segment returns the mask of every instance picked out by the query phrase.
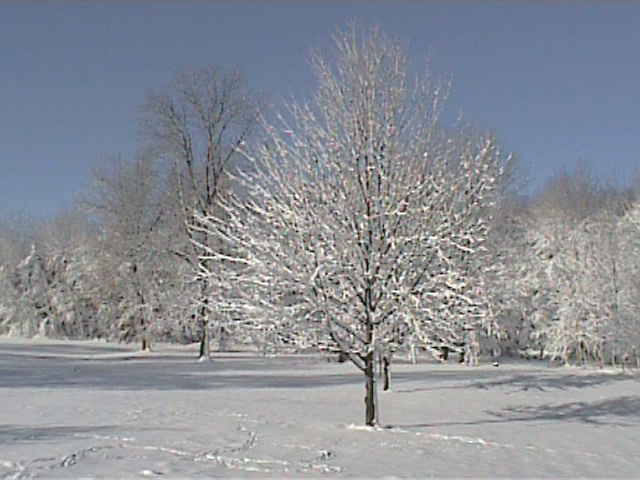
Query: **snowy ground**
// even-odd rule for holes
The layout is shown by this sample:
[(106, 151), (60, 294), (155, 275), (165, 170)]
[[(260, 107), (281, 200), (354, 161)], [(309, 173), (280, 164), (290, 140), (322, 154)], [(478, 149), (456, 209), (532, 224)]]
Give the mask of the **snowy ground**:
[(150, 353), (138, 353), (132, 348), (98, 342), (5, 341), (0, 339), (0, 477), (335, 477), (532, 477), (638, 477), (640, 470), (640, 378), (636, 373), (548, 367), (535, 362), (465, 367), (454, 364), (394, 364), (393, 392), (379, 393), (383, 429), (360, 428), (364, 414), (362, 375), (350, 364), (329, 363), (311, 356), (267, 358), (238, 354), (214, 354), (212, 362), (197, 363), (194, 348), (162, 348)]

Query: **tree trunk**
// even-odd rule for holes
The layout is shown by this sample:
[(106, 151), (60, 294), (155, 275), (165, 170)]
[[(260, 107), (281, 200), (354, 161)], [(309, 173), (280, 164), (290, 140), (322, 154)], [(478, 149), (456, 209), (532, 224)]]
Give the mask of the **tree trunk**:
[(224, 326), (218, 325), (217, 330), (216, 328), (218, 340), (218, 350), (221, 352), (226, 352), (228, 348), (229, 334)]
[(383, 391), (389, 391), (390, 389), (390, 354), (383, 354), (382, 361), (383, 359), (383, 376), (384, 380), (383, 387)]
[(415, 341), (412, 339), (409, 346), (409, 358), (412, 364), (416, 364), (417, 362), (416, 348)]
[(201, 361), (210, 359), (210, 346), (208, 328), (208, 322), (205, 316), (206, 313), (204, 308), (202, 308), (200, 313), (201, 317), (201, 335), (199, 351), (199, 360)]
[(368, 426), (374, 426), (377, 420), (376, 417), (375, 393), (376, 385), (375, 386), (374, 358), (373, 351), (367, 354), (365, 361), (365, 367), (364, 371), (365, 377), (365, 424)]
[[(139, 311), (141, 316), (141, 323), (142, 351), (146, 351), (150, 349), (149, 347), (148, 330), (148, 325), (145, 316), (147, 309), (145, 297), (141, 289), (137, 280), (135, 280), (137, 293), (140, 303), (142, 307)], [(135, 263), (133, 269), (134, 274), (138, 271)]]
[(142, 351), (150, 351), (150, 340), (149, 327), (148, 323), (149, 323), (145, 317), (145, 313), (143, 309), (142, 313), (143, 317), (142, 318), (142, 326), (141, 330), (142, 342)]
[(210, 359), (210, 349), (209, 334), (208, 330), (209, 324), (207, 316), (208, 315), (207, 308), (208, 299), (204, 298), (203, 305), (200, 306), (198, 314), (199, 314), (199, 320), (201, 328), (201, 335), (199, 353), (199, 360), (201, 361)]
[(209, 347), (209, 343), (208, 332), (206, 327), (206, 323), (203, 325), (199, 351), (199, 360), (208, 360), (210, 355)]

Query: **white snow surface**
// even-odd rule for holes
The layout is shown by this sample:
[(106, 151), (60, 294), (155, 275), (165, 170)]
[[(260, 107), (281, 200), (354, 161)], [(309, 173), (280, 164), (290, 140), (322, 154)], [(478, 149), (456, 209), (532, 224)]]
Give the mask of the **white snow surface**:
[(637, 372), (583, 368), (550, 367), (541, 363), (518, 362), (470, 367), (453, 364), (393, 364), (392, 392), (379, 392), (381, 427), (364, 428), (363, 375), (351, 364), (330, 363), (314, 355), (263, 357), (248, 353), (214, 353), (210, 362), (197, 362), (195, 347), (160, 346), (150, 352), (137, 352), (134, 347), (98, 342), (0, 339), (0, 478), (293, 477), (637, 477), (640, 471), (640, 377)]

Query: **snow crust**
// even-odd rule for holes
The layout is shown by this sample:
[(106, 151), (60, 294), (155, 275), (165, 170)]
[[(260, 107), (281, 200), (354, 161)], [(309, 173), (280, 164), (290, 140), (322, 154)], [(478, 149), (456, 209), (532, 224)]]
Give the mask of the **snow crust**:
[(393, 364), (393, 392), (379, 392), (381, 425), (375, 428), (363, 427), (363, 378), (353, 365), (332, 363), (315, 356), (262, 357), (244, 353), (212, 354), (212, 362), (198, 362), (196, 347), (159, 347), (150, 352), (137, 352), (132, 348), (100, 342), (22, 341), (3, 339), (0, 347), (0, 478), (14, 478), (297, 477), (636, 477), (640, 468), (640, 378), (636, 372), (582, 368), (553, 368), (533, 361), (468, 367), (452, 364)]

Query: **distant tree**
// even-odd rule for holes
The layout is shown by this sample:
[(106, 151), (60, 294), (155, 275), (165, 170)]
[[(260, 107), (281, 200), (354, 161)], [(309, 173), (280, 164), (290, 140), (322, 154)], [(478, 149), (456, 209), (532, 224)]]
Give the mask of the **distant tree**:
[(119, 280), (113, 287), (116, 297), (112, 301), (117, 307), (114, 313), (121, 340), (140, 340), (143, 351), (149, 348), (155, 324), (159, 319), (165, 306), (163, 297), (176, 281), (176, 259), (169, 251), (170, 246), (171, 224), (165, 221), (167, 213), (165, 182), (151, 158), (147, 156), (139, 156), (130, 161), (118, 157), (94, 170), (92, 182), (85, 195), (85, 202), (90, 208), (101, 232), (99, 248), (109, 261), (109, 276)]
[(627, 198), (623, 189), (606, 188), (594, 179), (585, 165), (573, 172), (563, 172), (552, 179), (541, 193), (539, 199), (532, 209), (532, 221), (527, 235), (531, 246), (530, 257), (526, 271), (526, 277), (534, 296), (531, 301), (534, 306), (533, 321), (536, 335), (551, 359), (558, 359), (564, 363), (584, 363), (590, 360), (604, 361), (605, 348), (617, 350), (620, 339), (613, 327), (622, 321), (623, 311), (621, 302), (623, 291), (628, 291), (629, 279), (625, 278), (630, 253), (625, 246), (631, 237), (621, 229), (621, 221), (629, 217), (624, 215)]
[(98, 296), (100, 281), (98, 274), (99, 255), (95, 248), (97, 243), (97, 232), (79, 207), (76, 205), (60, 212), (44, 223), (37, 232), (37, 243), (40, 254), (44, 257), (49, 279), (48, 291), (51, 316), (48, 320), (47, 336), (71, 338), (99, 338), (109, 336), (109, 327), (104, 318), (97, 314), (97, 307), (100, 302)]
[(29, 254), (30, 248), (36, 238), (34, 235), (38, 227), (38, 223), (19, 213), (5, 216), (0, 219), (0, 266), (7, 266), (14, 265)]
[(484, 274), (490, 309), (498, 326), (484, 343), (492, 344), (495, 356), (505, 354), (509, 355), (531, 347), (532, 325), (529, 317), (532, 313), (531, 298), (532, 300), (531, 284), (527, 280), (530, 244), (527, 236), (529, 221), (528, 199), (519, 195), (520, 190), (516, 190), (505, 197), (496, 210), (491, 227), (491, 234), (486, 244), (486, 248), (490, 257), (486, 263)]
[(144, 105), (144, 122), (146, 145), (151, 155), (166, 162), (172, 172), (170, 184), (173, 189), (174, 199), (181, 212), (184, 237), (191, 239), (173, 250), (191, 265), (193, 278), (197, 278), (194, 300), (200, 307), (197, 313), (198, 328), (200, 335), (200, 358), (209, 358), (209, 348), (210, 308), (205, 304), (211, 289), (208, 275), (201, 276), (201, 272), (212, 272), (201, 250), (194, 250), (194, 245), (201, 245), (205, 248), (213, 248), (218, 240), (213, 236), (197, 228), (198, 218), (205, 214), (213, 214), (216, 201), (229, 189), (228, 174), (238, 156), (237, 149), (247, 141), (257, 122), (259, 100), (249, 89), (243, 75), (238, 70), (224, 70), (220, 65), (212, 64), (203, 67), (180, 71), (164, 91), (150, 95)]
[(84, 299), (81, 290), (83, 285), (81, 278), (88, 278), (83, 274), (85, 245), (88, 229), (81, 215), (71, 210), (59, 214), (47, 221), (27, 222), (15, 231), (8, 223), (3, 231), (4, 237), (1, 248), (4, 258), (0, 267), (0, 275), (3, 286), (0, 295), (0, 328), (9, 335), (31, 336), (40, 335), (59, 337), (86, 338), (94, 334), (94, 330), (88, 325), (89, 321), (78, 317), (77, 313), (81, 311)]
[(618, 254), (616, 263), (612, 265), (616, 270), (618, 281), (612, 287), (616, 295), (612, 303), (618, 314), (612, 326), (609, 345), (605, 345), (604, 354), (609, 354), (612, 361), (617, 357), (623, 361), (633, 358), (637, 367), (640, 367), (640, 283), (638, 279), (640, 275), (640, 199), (635, 198), (629, 207), (619, 219), (615, 247)]
[(311, 102), (292, 105), (289, 111), (292, 122), (282, 121), (282, 129), (265, 123), (265, 139), (252, 151), (246, 150), (248, 167), (237, 176), (243, 192), (220, 201), (225, 217), (203, 211), (193, 224), (195, 232), (220, 237), (228, 247), (224, 250), (197, 246), (207, 254), (202, 258), (224, 273), (217, 276), (225, 293), (222, 305), (266, 328), (304, 337), (323, 330), (341, 350), (365, 375), (365, 424), (377, 423), (375, 364), (383, 349), (400, 340), (401, 333), (416, 332), (426, 345), (453, 343), (466, 331), (489, 322), (482, 283), (477, 281), (492, 208), (497, 200), (506, 159), (498, 152), (494, 139), (469, 128), (446, 130), (438, 125), (447, 90), (432, 83), (430, 74), (414, 82), (410, 75), (403, 46), (374, 30), (359, 36), (355, 26), (336, 38), (337, 57), (334, 64), (318, 53), (311, 62), (319, 84)]
[(18, 301), (22, 294), (16, 287), (16, 268), (29, 253), (35, 239), (33, 235), (34, 223), (22, 215), (16, 214), (4, 217), (0, 221), (0, 334), (19, 335), (25, 332), (31, 332), (34, 321), (28, 312), (23, 311), (22, 306)]

